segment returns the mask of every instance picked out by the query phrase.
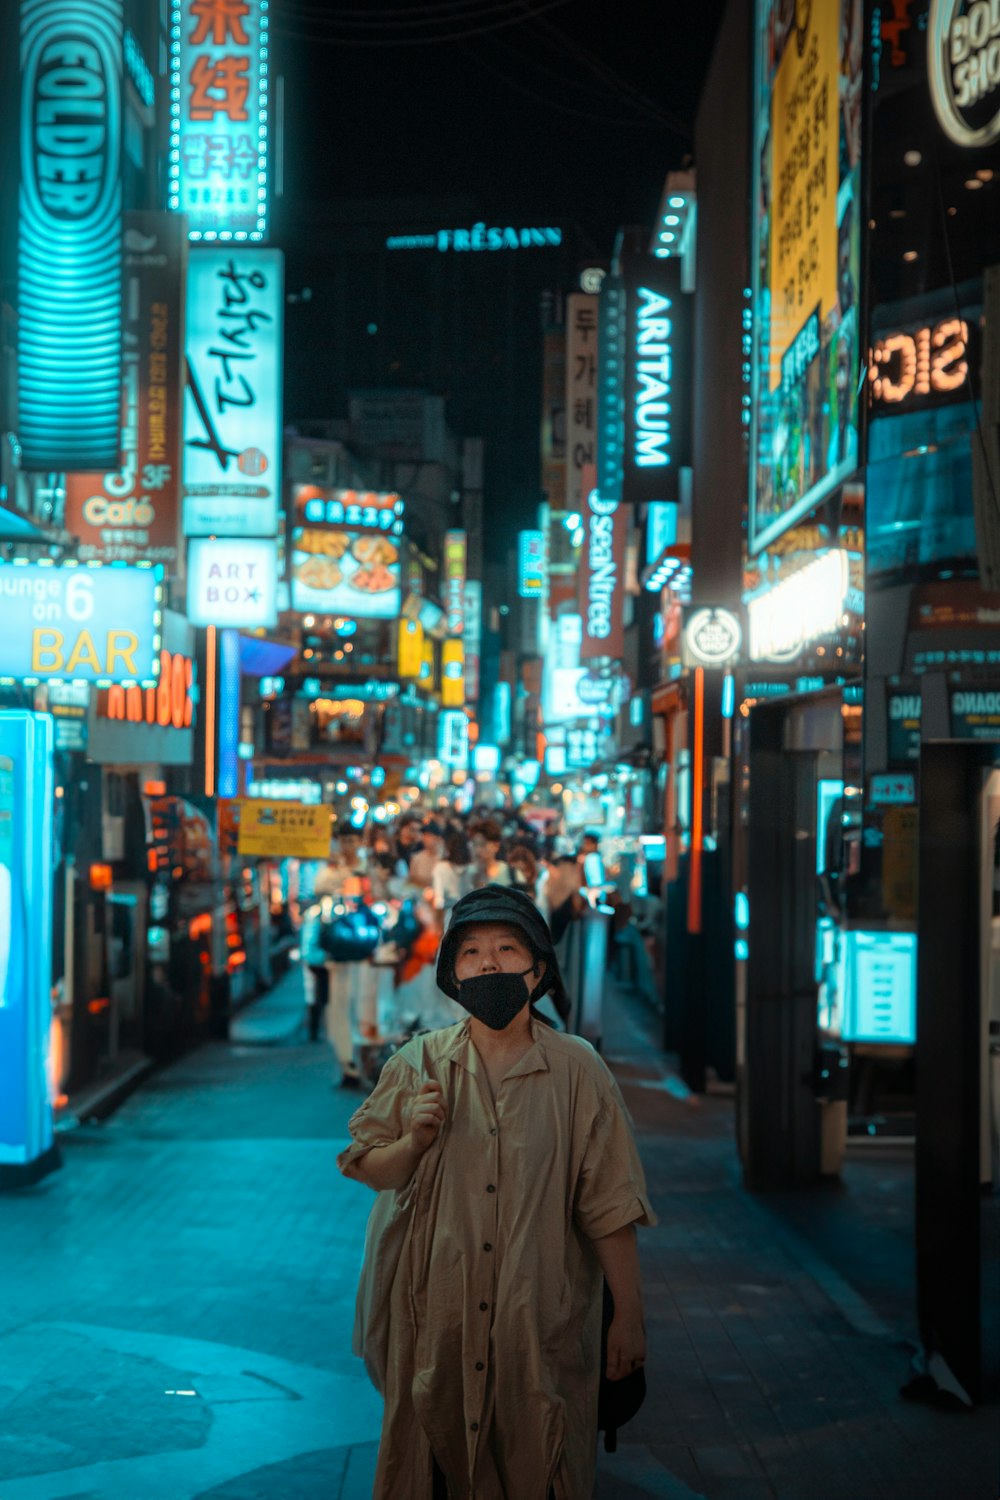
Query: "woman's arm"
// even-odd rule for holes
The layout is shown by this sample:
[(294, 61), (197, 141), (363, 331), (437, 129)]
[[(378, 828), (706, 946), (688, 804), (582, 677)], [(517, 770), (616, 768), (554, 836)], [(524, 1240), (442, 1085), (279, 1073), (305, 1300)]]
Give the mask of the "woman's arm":
[(608, 1333), (607, 1367), (606, 1374), (609, 1380), (620, 1379), (636, 1367), (645, 1363), (646, 1347), (641, 1281), (635, 1228), (631, 1223), (606, 1236), (592, 1241), (614, 1301), (614, 1317)]
[(423, 1153), (414, 1144), (410, 1133), (388, 1145), (372, 1147), (368, 1152), (346, 1168), (345, 1175), (360, 1181), (376, 1191), (391, 1189), (400, 1190), (408, 1184)]
[(431, 1080), (424, 1080), (408, 1111), (409, 1130), (397, 1140), (389, 1144), (371, 1147), (367, 1152), (344, 1168), (344, 1175), (359, 1180), (375, 1190), (402, 1189), (408, 1184), (421, 1158), (436, 1138), (446, 1119), (443, 1090), (439, 1084)]

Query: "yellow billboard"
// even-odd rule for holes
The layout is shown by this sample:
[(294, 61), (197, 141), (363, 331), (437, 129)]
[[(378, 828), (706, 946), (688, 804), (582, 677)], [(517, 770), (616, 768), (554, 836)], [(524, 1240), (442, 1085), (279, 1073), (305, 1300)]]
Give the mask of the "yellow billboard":
[(332, 809), (325, 805), (310, 805), (299, 802), (249, 798), (242, 801), (240, 810), (237, 852), (242, 855), (270, 858), (326, 859), (330, 853)]

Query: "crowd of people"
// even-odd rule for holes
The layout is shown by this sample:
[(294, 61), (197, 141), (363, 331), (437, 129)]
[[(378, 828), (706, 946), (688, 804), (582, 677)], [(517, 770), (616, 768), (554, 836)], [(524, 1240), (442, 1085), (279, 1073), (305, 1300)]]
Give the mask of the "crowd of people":
[[(613, 882), (606, 884), (598, 834), (588, 831), (576, 843), (566, 835), (543, 838), (532, 824), (515, 814), (483, 810), (469, 814), (408, 812), (394, 825), (371, 823), (362, 833), (351, 822), (340, 825), (328, 861), (300, 872), (300, 938), (310, 1038), (318, 1041), (324, 1028), (334, 1053), (337, 1086), (351, 1088), (373, 1084), (388, 1051), (414, 1032), (451, 1025), (465, 1014), (435, 983), (434, 961), (456, 903), (471, 892), (491, 884), (516, 889), (531, 897), (559, 945), (591, 894), (618, 901)], [(618, 921), (615, 934), (626, 944), (637, 940), (634, 923)], [(569, 1018), (549, 999), (549, 1021), (565, 1029)]]

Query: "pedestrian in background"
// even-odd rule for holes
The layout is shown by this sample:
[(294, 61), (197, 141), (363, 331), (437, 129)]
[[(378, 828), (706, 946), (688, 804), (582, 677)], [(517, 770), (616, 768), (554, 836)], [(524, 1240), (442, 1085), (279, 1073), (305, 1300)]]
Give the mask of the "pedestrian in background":
[(532, 901), (523, 893), (491, 885), (458, 902), (438, 957), (438, 984), (470, 1013), (463, 1022), (410, 1040), (385, 1066), (376, 1089), (349, 1122), (352, 1144), (337, 1160), (341, 1170), (381, 1194), (367, 1235), (356, 1345), (386, 1403), (373, 1500), (503, 1500), (588, 1500), (594, 1488), (604, 1279), (614, 1300), (605, 1373), (612, 1382), (643, 1366), (646, 1351), (635, 1225), (655, 1223), (624, 1103), (609, 1069), (586, 1041), (553, 1031), (533, 1009), (533, 1000), (562, 986), (550, 933)]
[(514, 844), (508, 854), (508, 862), (514, 887), (525, 891), (532, 899), (537, 901), (538, 873), (538, 866), (534, 853), (525, 843)]
[(434, 870), (433, 879), (434, 906), (439, 915), (442, 931), (447, 928), (451, 911), (457, 902), (473, 888), (472, 855), (468, 840), (463, 832), (452, 832), (447, 839), (445, 858), (438, 863)]
[(479, 888), (491, 883), (506, 886), (511, 885), (511, 875), (508, 865), (500, 856), (502, 844), (502, 836), (500, 826), (493, 819), (483, 819), (470, 827), (469, 841), (473, 857), (473, 888)]

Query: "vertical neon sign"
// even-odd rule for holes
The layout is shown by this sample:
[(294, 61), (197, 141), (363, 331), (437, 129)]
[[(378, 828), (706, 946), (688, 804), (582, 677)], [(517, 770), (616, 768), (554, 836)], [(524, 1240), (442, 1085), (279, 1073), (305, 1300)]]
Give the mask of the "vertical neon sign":
[(174, 0), (171, 19), (171, 68), (170, 209), (187, 214), (191, 240), (262, 240), (267, 228), (269, 27), (267, 0)]
[(51, 1023), (52, 893), (53, 719), (23, 710), (0, 711), (0, 1185), (27, 1185), (60, 1163), (54, 1141), (47, 1068), (48, 1037)]
[(107, 470), (119, 467), (122, 311), (122, 198), (121, 165), (123, 21), (121, 0), (23, 0), (20, 15), (21, 70), (19, 235), (18, 388), (20, 436), (24, 467), (30, 470)]

